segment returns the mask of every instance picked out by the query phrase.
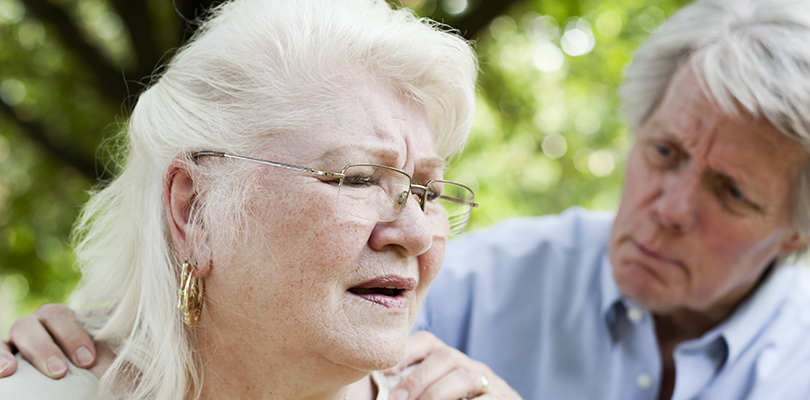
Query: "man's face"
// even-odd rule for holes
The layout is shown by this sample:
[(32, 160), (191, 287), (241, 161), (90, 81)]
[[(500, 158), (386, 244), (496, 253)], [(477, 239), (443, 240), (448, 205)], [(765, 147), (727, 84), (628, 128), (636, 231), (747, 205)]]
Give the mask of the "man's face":
[(704, 95), (697, 77), (690, 67), (684, 67), (676, 74), (660, 104), (640, 128), (628, 159), (626, 177), (621, 203), (612, 231), (608, 250), (614, 277), (621, 291), (632, 300), (660, 315), (684, 311), (722, 319), (754, 286), (771, 260), (779, 254), (798, 250), (804, 243), (790, 223), (794, 181), (809, 156), (800, 145), (781, 134), (768, 123), (743, 114), (733, 117), (725, 115), (715, 102)]

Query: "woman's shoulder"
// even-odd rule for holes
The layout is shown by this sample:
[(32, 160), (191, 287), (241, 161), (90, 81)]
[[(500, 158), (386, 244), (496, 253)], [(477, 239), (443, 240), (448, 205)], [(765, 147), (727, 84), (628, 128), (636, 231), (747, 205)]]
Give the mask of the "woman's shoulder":
[(67, 375), (61, 379), (54, 380), (42, 374), (31, 364), (18, 354), (17, 359), (18, 369), (12, 376), (0, 379), (0, 393), (3, 400), (31, 400), (38, 399), (83, 400), (95, 400), (100, 398), (98, 393), (99, 381), (91, 372), (77, 367), (69, 363)]

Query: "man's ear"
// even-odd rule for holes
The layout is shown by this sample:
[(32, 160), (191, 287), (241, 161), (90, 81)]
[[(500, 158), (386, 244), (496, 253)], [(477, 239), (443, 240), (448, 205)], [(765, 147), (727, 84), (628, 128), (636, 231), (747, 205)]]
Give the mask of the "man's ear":
[(192, 213), (196, 212), (195, 205), (197, 198), (197, 185), (190, 170), (189, 161), (181, 158), (174, 158), (165, 171), (163, 185), (164, 207), (173, 241), (181, 259), (187, 258), (191, 264), (197, 263), (195, 276), (206, 277), (210, 271), (211, 264), (209, 247), (207, 241), (208, 236), (205, 226), (193, 220)]
[(800, 250), (806, 247), (810, 244), (810, 236), (802, 233), (796, 229), (785, 241), (782, 245), (781, 252), (783, 254), (790, 254)]

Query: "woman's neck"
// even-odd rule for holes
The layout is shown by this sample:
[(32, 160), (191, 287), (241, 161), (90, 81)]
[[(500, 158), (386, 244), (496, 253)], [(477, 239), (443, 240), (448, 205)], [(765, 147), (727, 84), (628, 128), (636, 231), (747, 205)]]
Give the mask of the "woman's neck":
[[(244, 339), (259, 336), (247, 334), (231, 335), (211, 331), (202, 326), (197, 326), (198, 349), (202, 366), (202, 378), (203, 384), (200, 400), (212, 400), (228, 398), (332, 400), (344, 400), (349, 392), (349, 385), (354, 381), (349, 398), (356, 399), (371, 399), (370, 382), (363, 372), (337, 365), (321, 358), (304, 355), (286, 349), (268, 349), (260, 343)], [(199, 324), (207, 326), (224, 326), (216, 324)]]

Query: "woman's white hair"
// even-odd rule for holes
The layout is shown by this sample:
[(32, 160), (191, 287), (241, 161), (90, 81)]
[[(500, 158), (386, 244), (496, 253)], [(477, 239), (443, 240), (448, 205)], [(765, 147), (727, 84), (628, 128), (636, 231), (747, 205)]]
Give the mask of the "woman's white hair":
[[(190, 42), (179, 51), (160, 78), (141, 95), (127, 126), (127, 152), (124, 170), (110, 185), (94, 194), (85, 207), (75, 229), (76, 255), (84, 276), (79, 288), (72, 294), (71, 303), (95, 339), (113, 343), (118, 358), (102, 379), (102, 388), (126, 399), (174, 399), (197, 398), (202, 382), (194, 352), (192, 332), (186, 328), (176, 308), (180, 257), (172, 243), (164, 211), (163, 186), (164, 171), (172, 160), (198, 150), (214, 150), (250, 155), (262, 148), (268, 136), (304, 131), (323, 122), (319, 116), (325, 111), (339, 112), (342, 96), (367, 79), (390, 86), (425, 110), (439, 155), (450, 158), (462, 149), (473, 121), (477, 61), (468, 42), (435, 22), (416, 18), (410, 10), (395, 10), (383, 0), (234, 0), (214, 8)], [(206, 207), (220, 207), (234, 212), (239, 221), (240, 205), (223, 204), (230, 196), (198, 192), (193, 222), (205, 224), (217, 222), (206, 217)], [(227, 182), (226, 186), (239, 186), (232, 170), (217, 176)], [(207, 172), (189, 161), (192, 173), (204, 178)], [(231, 230), (239, 230), (238, 223), (229, 222)]]
[[(686, 65), (694, 69), (704, 82), (706, 91), (729, 116), (742, 112), (765, 119), (783, 134), (810, 150), (810, 0), (700, 0), (679, 11), (663, 24), (637, 51), (632, 62), (625, 71), (625, 79), (620, 91), (623, 102), (623, 113), (635, 131), (648, 118), (658, 105), (677, 70)], [(793, 214), (794, 225), (805, 235), (810, 235), (810, 163), (803, 166), (794, 189)]]

